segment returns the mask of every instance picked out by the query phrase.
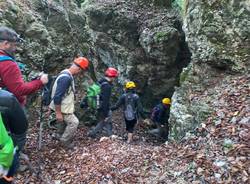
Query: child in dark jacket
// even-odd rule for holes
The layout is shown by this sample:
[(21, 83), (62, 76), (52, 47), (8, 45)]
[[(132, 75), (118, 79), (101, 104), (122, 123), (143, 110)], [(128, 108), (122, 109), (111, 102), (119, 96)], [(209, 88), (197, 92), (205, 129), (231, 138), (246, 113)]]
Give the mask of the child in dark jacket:
[(105, 127), (109, 136), (112, 136), (113, 132), (112, 131), (112, 125), (110, 107), (110, 100), (112, 88), (114, 79), (118, 77), (118, 70), (114, 69), (116, 68), (109, 67), (106, 71), (105, 73), (105, 77), (98, 81), (98, 82), (101, 86), (100, 102), (101, 104), (97, 114), (98, 124), (92, 130), (88, 132), (88, 136), (94, 138), (98, 132), (101, 132)]
[(165, 140), (168, 140), (169, 128), (168, 123), (170, 108), (171, 100), (168, 98), (163, 98), (161, 103), (160, 103), (153, 108), (151, 116), (151, 119), (153, 122), (157, 127), (158, 128), (149, 131), (149, 133), (154, 135)]
[(132, 81), (130, 81), (125, 84), (126, 92), (121, 96), (120, 97), (117, 103), (112, 107), (111, 106), (111, 110), (115, 110), (119, 108), (122, 104), (123, 106), (124, 117), (126, 125), (126, 130), (128, 133), (128, 137), (127, 142), (129, 143), (132, 141), (133, 137), (134, 128), (137, 122), (138, 118), (138, 114), (139, 114), (143, 117), (144, 117), (144, 113), (143, 110), (140, 100), (139, 96), (136, 94), (135, 89), (136, 86), (134, 82)]

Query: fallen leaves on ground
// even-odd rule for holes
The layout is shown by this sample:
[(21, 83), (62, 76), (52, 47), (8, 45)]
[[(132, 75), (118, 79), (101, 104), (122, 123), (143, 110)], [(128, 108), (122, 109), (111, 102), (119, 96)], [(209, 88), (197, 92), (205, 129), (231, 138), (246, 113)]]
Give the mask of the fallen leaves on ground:
[[(53, 183), (57, 184), (68, 183), (103, 183), (107, 184), (126, 183), (202, 183), (249, 183), (250, 165), (249, 133), (250, 123), (249, 119), (250, 115), (249, 96), (250, 92), (249, 77), (243, 76), (232, 78), (221, 86), (222, 82), (213, 88), (213, 93), (217, 93), (210, 105), (214, 108), (214, 113), (196, 129), (195, 135), (187, 137), (180, 142), (161, 143), (147, 134), (148, 124), (138, 123), (135, 140), (131, 145), (126, 143), (124, 123), (119, 112), (114, 113), (114, 131), (116, 135), (110, 138), (106, 137), (102, 134), (96, 139), (87, 138), (86, 134), (89, 128), (81, 126), (78, 130), (74, 140), (75, 146), (73, 150), (67, 150), (61, 147), (57, 140), (52, 139), (53, 130), (47, 128), (44, 130), (42, 150), (37, 151), (37, 137), (38, 127), (32, 127), (29, 132), (26, 153), (29, 157), (36, 172), (28, 170), (17, 175), (16, 183)], [(211, 91), (205, 91), (204, 94), (208, 95), (212, 93)]]

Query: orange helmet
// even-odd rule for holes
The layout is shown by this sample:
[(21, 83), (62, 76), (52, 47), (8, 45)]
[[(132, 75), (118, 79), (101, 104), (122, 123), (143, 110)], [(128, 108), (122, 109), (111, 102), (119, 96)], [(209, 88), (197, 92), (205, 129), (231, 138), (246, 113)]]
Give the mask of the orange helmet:
[(80, 67), (81, 69), (86, 70), (88, 68), (89, 62), (87, 58), (83, 57), (79, 57), (75, 59), (74, 59), (73, 63)]
[(105, 71), (105, 76), (110, 77), (117, 77), (118, 75), (118, 70), (114, 68), (110, 67)]

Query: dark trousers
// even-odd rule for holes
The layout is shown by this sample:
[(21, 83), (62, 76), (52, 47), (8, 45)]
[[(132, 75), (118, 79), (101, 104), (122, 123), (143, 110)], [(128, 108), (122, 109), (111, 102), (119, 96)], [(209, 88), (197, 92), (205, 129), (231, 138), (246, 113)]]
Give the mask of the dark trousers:
[(131, 120), (126, 120), (126, 119), (125, 117), (126, 129), (128, 133), (133, 133), (135, 125), (136, 125), (137, 121), (137, 119)]
[(108, 118), (108, 119), (109, 120), (105, 121), (104, 122), (105, 118), (102, 113), (99, 113), (98, 116), (98, 123), (95, 128), (91, 131), (90, 131), (89, 135), (92, 136), (96, 136), (97, 133), (102, 131), (104, 128), (107, 132), (108, 136), (111, 136), (113, 134), (112, 131), (112, 124), (111, 117), (111, 113), (110, 111)]
[(156, 123), (157, 128), (149, 131), (150, 134), (152, 134), (157, 137), (166, 141), (167, 139), (168, 141), (169, 127), (167, 122), (165, 125), (161, 125), (160, 123)]

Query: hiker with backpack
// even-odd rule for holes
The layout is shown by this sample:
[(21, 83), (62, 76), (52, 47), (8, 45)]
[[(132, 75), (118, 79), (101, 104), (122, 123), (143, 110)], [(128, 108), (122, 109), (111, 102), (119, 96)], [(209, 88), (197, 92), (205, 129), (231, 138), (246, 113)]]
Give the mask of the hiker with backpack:
[[(15, 59), (14, 54), (16, 53), (18, 44), (25, 42), (20, 37), (14, 30), (4, 26), (0, 26), (0, 87), (7, 90), (13, 94), (24, 109), (26, 102), (26, 96), (36, 92), (44, 86), (48, 81), (48, 74), (43, 74), (38, 78), (30, 82), (24, 82), (21, 71)], [(13, 134), (12, 137), (14, 141), (19, 148), (19, 151), (22, 151), (26, 141), (26, 131), (24, 131), (23, 134)], [(19, 119), (14, 119), (17, 121), (15, 123), (19, 123)]]
[(23, 78), (22, 77), (21, 71), (17, 64), (15, 60), (14, 53), (16, 52), (18, 44), (19, 44), (23, 41), (17, 33), (13, 30), (9, 28), (4, 26), (0, 26), (0, 87), (7, 89), (9, 91), (14, 94), (23, 107), (26, 103), (26, 96), (33, 93), (42, 88), (44, 84), (48, 83), (48, 75), (46, 74), (42, 74), (39, 78), (34, 80), (30, 82), (24, 82)]
[(171, 100), (168, 98), (163, 98), (162, 101), (153, 108), (150, 119), (152, 119), (151, 120), (157, 128), (155, 129), (150, 130), (149, 133), (157, 137), (166, 141), (168, 140), (169, 128), (168, 122), (170, 110)]
[(88, 132), (88, 136), (92, 138), (94, 138), (98, 132), (103, 131), (101, 130), (105, 127), (107, 131), (108, 136), (110, 136), (113, 134), (112, 131), (111, 113), (110, 108), (110, 100), (112, 88), (112, 84), (114, 80), (114, 79), (118, 77), (118, 70), (114, 69), (116, 68), (109, 67), (105, 72), (105, 77), (98, 81), (98, 84), (95, 84), (100, 86), (100, 94), (97, 101), (98, 101), (97, 108), (97, 119), (98, 123), (93, 129)]
[[(24, 147), (25, 141), (25, 136), (21, 141), (20, 139), (16, 140), (15, 137), (22, 137), (22, 135), (25, 135), (28, 128), (28, 121), (26, 117), (25, 113), (22, 107), (16, 98), (13, 94), (5, 90), (0, 89), (0, 184), (8, 183), (12, 183), (13, 177), (16, 173), (19, 166), (19, 162), (20, 150)], [(10, 137), (8, 134), (9, 131)]]
[(134, 82), (132, 81), (130, 81), (125, 84), (125, 93), (121, 95), (117, 103), (112, 107), (111, 106), (111, 110), (115, 110), (119, 108), (122, 104), (123, 106), (124, 117), (126, 125), (126, 130), (128, 133), (128, 137), (127, 142), (130, 143), (132, 142), (133, 136), (134, 128), (137, 122), (139, 113), (143, 118), (145, 117), (143, 109), (141, 104), (140, 99), (138, 95), (135, 90), (136, 86)]
[(73, 148), (73, 137), (77, 129), (79, 122), (78, 118), (74, 114), (75, 106), (74, 108), (75, 96), (75, 89), (74, 76), (81, 73), (81, 71), (85, 71), (88, 69), (89, 63), (88, 59), (84, 57), (79, 57), (73, 60), (73, 64), (69, 68), (62, 71), (60, 73), (57, 77), (53, 85), (51, 96), (52, 100), (49, 106), (49, 108), (55, 111), (57, 121), (61, 127), (58, 132), (57, 137), (61, 143), (65, 148)]

